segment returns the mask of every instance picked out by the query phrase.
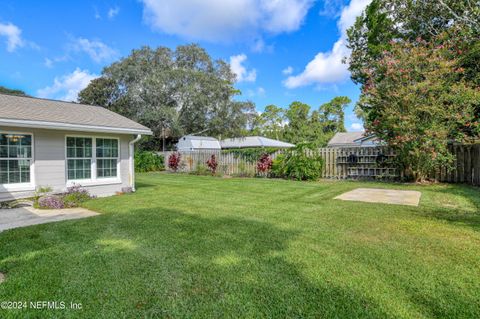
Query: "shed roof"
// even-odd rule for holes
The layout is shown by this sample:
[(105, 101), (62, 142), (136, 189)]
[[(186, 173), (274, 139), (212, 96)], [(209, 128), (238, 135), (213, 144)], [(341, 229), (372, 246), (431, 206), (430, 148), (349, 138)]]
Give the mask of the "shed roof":
[(61, 101), (10, 95), (0, 94), (0, 124), (13, 126), (26, 127), (31, 127), (85, 131), (121, 133), (130, 134), (144, 134), (151, 135), (152, 133), (150, 129), (129, 119), (102, 107)]
[(215, 141), (219, 141), (216, 138), (205, 136), (188, 135), (187, 135), (183, 137), (182, 138), (194, 140), (204, 140)]
[(220, 143), (217, 139), (212, 137), (202, 136), (187, 135), (182, 137), (181, 137), (177, 146), (179, 150), (186, 149), (194, 150), (207, 149), (221, 149)]
[(238, 148), (261, 147), (267, 147), (286, 148), (290, 148), (295, 146), (294, 144), (288, 143), (281, 141), (264, 137), (258, 136), (250, 136), (246, 137), (240, 137), (227, 139), (220, 141), (222, 148)]

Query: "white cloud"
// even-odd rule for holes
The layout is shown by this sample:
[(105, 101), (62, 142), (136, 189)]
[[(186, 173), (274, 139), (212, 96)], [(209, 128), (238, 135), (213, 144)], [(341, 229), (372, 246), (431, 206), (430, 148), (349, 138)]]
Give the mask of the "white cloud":
[(359, 123), (352, 123), (350, 127), (352, 131), (364, 131), (364, 129), (363, 124)]
[(91, 59), (98, 63), (105, 61), (109, 61), (113, 59), (118, 55), (117, 51), (111, 48), (107, 45), (100, 41), (96, 40), (91, 40), (83, 38), (78, 38), (72, 42), (71, 46), (74, 51), (87, 53)]
[(4, 24), (0, 23), (0, 36), (2, 36), (6, 37), (7, 51), (10, 52), (14, 52), (18, 47), (22, 47), (25, 45), (25, 41), (22, 39), (21, 34), (22, 32), (20, 28), (15, 25), (11, 23)]
[(247, 90), (247, 96), (251, 98), (256, 96), (259, 97), (265, 97), (266, 93), (266, 90), (262, 87), (258, 87), (256, 90), (250, 89)]
[(100, 20), (101, 18), (101, 16), (97, 7), (95, 6), (93, 7), (94, 11), (94, 15), (95, 19)]
[(56, 63), (68, 61), (70, 58), (71, 57), (67, 54), (62, 56), (51, 58), (45, 58), (44, 61), (44, 66), (48, 68), (53, 68)]
[(349, 57), (351, 51), (346, 47), (347, 41), (346, 31), (355, 21), (356, 17), (360, 15), (365, 8), (372, 0), (351, 0), (348, 6), (343, 8), (337, 25), (340, 33), (340, 37), (335, 43), (330, 51), (318, 53), (313, 60), (308, 63), (303, 72), (295, 76), (291, 76), (284, 81), (284, 85), (288, 88), (295, 88), (312, 84), (337, 83), (345, 80), (349, 77), (348, 65), (341, 62), (344, 57)]
[(345, 45), (344, 40), (339, 40), (334, 45), (332, 51), (328, 52), (321, 52), (317, 54), (313, 60), (309, 62), (302, 73), (298, 75), (288, 77), (284, 83), (287, 88), (294, 88), (307, 85), (314, 83), (320, 83), (318, 84), (339, 82), (348, 78), (349, 73), (346, 65), (342, 63), (342, 59), (349, 54), (349, 52)]
[(288, 67), (282, 70), (282, 73), (285, 75), (289, 75), (293, 73), (293, 67), (289, 66)]
[(60, 77), (55, 77), (53, 85), (37, 90), (38, 97), (47, 98), (57, 99), (67, 101), (77, 101), (78, 93), (88, 85), (90, 81), (98, 77), (98, 75), (90, 73), (88, 70), (81, 70), (80, 68), (76, 68), (72, 73), (67, 74)]
[(142, 0), (144, 7), (144, 21), (155, 30), (169, 34), (178, 35), (190, 39), (197, 40), (218, 41), (222, 42), (250, 38), (264, 32), (275, 34), (297, 30), (301, 25), (314, 0), (228, 0), (211, 0), (207, 1), (197, 0)]
[(266, 44), (262, 37), (256, 39), (251, 46), (251, 48), (252, 52), (259, 53), (265, 52), (268, 53), (272, 53), (274, 50), (274, 45), (272, 44)]
[(51, 59), (47, 58), (45, 58), (44, 63), (44, 65), (48, 68), (52, 68), (53, 66), (53, 61)]
[(366, 7), (372, 0), (351, 0), (348, 6), (344, 7), (340, 15), (340, 19), (338, 23), (338, 26), (341, 32), (342, 37), (346, 38), (346, 33), (347, 29), (351, 27), (355, 22), (356, 18), (361, 14)]
[(265, 17), (265, 28), (272, 33), (287, 32), (294, 31), (298, 29), (303, 21), (303, 19), (313, 3), (311, 0), (280, 0), (272, 1), (264, 0), (260, 2), (260, 6), (266, 14)]
[(112, 19), (119, 14), (120, 10), (121, 9), (117, 6), (114, 7), (109, 9), (108, 14), (109, 19)]
[(339, 12), (341, 9), (343, 5), (343, 0), (324, 0), (323, 3), (323, 7), (321, 11), (320, 10), (319, 15), (327, 17), (335, 18), (338, 17)]
[(230, 67), (232, 71), (236, 76), (236, 81), (239, 82), (254, 82), (256, 79), (256, 71), (255, 69), (247, 70), (247, 68), (242, 64), (247, 60), (247, 56), (244, 54), (238, 54), (240, 55), (232, 56), (230, 58)]

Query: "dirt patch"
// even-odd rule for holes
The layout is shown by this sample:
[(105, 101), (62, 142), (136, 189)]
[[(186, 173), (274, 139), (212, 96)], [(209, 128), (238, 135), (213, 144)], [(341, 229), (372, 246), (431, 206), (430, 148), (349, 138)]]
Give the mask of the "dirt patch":
[(0, 272), (0, 284), (4, 282), (5, 280), (6, 279), (4, 274)]

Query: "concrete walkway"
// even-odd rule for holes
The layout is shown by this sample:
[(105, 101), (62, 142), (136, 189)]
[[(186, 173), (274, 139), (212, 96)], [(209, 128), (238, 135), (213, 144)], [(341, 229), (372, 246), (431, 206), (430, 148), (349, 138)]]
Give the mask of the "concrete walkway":
[(59, 209), (51, 210), (41, 210), (30, 207), (23, 207), (25, 208), (5, 209), (0, 209), (0, 232), (9, 229), (23, 227), (40, 224), (74, 219), (78, 219), (98, 215), (98, 213), (82, 208)]
[(410, 191), (387, 189), (381, 189), (357, 188), (357, 189), (347, 192), (335, 197), (335, 199), (350, 201), (356, 201), (374, 203), (379, 203), (392, 204), (414, 206), (418, 206), (420, 201), (421, 193), (417, 191)]

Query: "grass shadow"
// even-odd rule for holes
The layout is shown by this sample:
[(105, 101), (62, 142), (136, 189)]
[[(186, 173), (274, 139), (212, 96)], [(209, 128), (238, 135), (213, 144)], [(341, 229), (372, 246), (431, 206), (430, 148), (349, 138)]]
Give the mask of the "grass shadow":
[[(252, 220), (232, 218), (206, 218), (176, 210), (157, 207), (152, 209), (139, 209), (132, 211), (130, 215), (100, 216), (90, 222), (50, 225), (40, 225), (24, 231), (18, 230), (0, 239), (0, 244), (7, 249), (0, 251), (0, 268), (8, 273), (9, 280), (0, 287), (0, 300), (38, 299), (84, 301), (84, 311), (68, 314), (72, 317), (98, 316), (100, 309), (103, 318), (132, 317), (357, 317), (385, 318), (389, 317), (377, 304), (357, 291), (325, 282), (316, 284), (304, 277), (296, 263), (287, 260), (284, 252), (289, 242), (297, 235), (294, 231), (277, 228), (268, 223)], [(59, 316), (58, 311), (45, 311), (45, 317)], [(24, 238), (25, 233), (40, 233), (38, 238)], [(21, 314), (35, 316), (36, 311), (26, 310)], [(32, 247), (40, 247), (49, 242), (43, 251)]]

